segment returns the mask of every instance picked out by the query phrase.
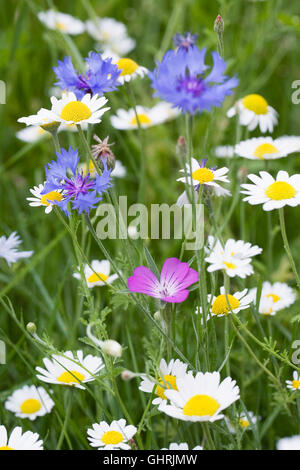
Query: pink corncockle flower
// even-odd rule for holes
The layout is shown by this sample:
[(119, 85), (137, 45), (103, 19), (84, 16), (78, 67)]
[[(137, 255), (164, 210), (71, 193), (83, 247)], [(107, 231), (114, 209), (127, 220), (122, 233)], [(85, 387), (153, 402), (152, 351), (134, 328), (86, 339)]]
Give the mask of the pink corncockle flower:
[(186, 288), (197, 282), (199, 277), (198, 272), (189, 267), (188, 263), (182, 262), (176, 258), (169, 258), (165, 260), (159, 280), (152, 271), (148, 267), (142, 266), (135, 268), (132, 276), (128, 278), (128, 286), (130, 291), (142, 293), (169, 303), (179, 303), (184, 301), (188, 296), (190, 291)]

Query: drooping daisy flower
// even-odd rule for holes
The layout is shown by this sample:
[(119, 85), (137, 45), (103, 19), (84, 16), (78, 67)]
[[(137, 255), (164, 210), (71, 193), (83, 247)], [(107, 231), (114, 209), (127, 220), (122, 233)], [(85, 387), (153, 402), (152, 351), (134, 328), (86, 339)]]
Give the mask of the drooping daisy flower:
[(53, 208), (54, 204), (50, 201), (57, 201), (57, 202), (61, 201), (63, 197), (60, 191), (52, 191), (48, 193), (44, 194), (42, 194), (42, 193), (44, 189), (45, 183), (43, 184), (38, 185), (40, 186), (34, 186), (30, 191), (34, 197), (25, 198), (29, 201), (29, 205), (34, 207), (45, 206), (45, 213), (47, 214), (51, 212)]
[(300, 435), (294, 435), (294, 436), (282, 438), (276, 443), (277, 450), (300, 450)]
[(52, 9), (46, 11), (38, 13), (38, 17), (40, 21), (44, 24), (50, 29), (54, 30), (58, 30), (64, 33), (72, 35), (77, 35), (82, 33), (85, 31), (85, 27), (84, 23), (80, 20), (68, 14), (58, 12)]
[(76, 95), (72, 92), (68, 93), (63, 93), (61, 99), (57, 99), (56, 97), (51, 97), (52, 106), (51, 111), (55, 120), (67, 124), (74, 124), (78, 125), (87, 124), (95, 124), (101, 122), (100, 117), (111, 108), (108, 107), (104, 108), (102, 107), (107, 103), (107, 99), (103, 97), (100, 98), (96, 93), (92, 98), (90, 94), (85, 94), (81, 100), (77, 100)]
[(227, 64), (216, 51), (212, 53), (213, 61), (213, 65), (210, 71), (205, 77), (205, 73), (208, 68), (204, 63), (206, 52), (205, 48), (200, 50), (195, 46), (187, 48), (179, 47), (177, 51), (170, 50), (166, 52), (161, 62), (157, 62), (157, 65), (153, 72), (149, 72), (149, 76), (152, 82), (152, 87), (155, 91), (154, 96), (158, 96), (164, 100), (169, 102), (181, 109), (184, 113), (188, 112), (192, 114), (199, 113), (205, 110), (209, 111), (214, 107), (220, 107), (227, 95), (231, 95), (233, 88), (237, 87), (238, 81), (236, 78), (229, 78), (224, 75)]
[(13, 429), (11, 433), (9, 439), (8, 436), (7, 431), (4, 425), (0, 425), (0, 450), (43, 450), (43, 441), (38, 439), (40, 436), (36, 433), (30, 432), (32, 431), (27, 431), (22, 434), (22, 428), (18, 426)]
[[(99, 260), (93, 260), (91, 263), (92, 270), (87, 263), (84, 268), (84, 272), (86, 279), (88, 287), (92, 288), (96, 286), (102, 286), (110, 284), (116, 279), (118, 278), (118, 274), (114, 274), (110, 275), (110, 262), (107, 260), (97, 261)], [(81, 279), (80, 273), (74, 273), (73, 276), (77, 279)]]
[(130, 291), (142, 293), (169, 303), (179, 303), (185, 301), (189, 294), (188, 287), (198, 281), (198, 272), (189, 267), (188, 263), (182, 263), (178, 258), (169, 258), (165, 260), (159, 280), (152, 271), (148, 267), (142, 266), (135, 268), (132, 276), (128, 278), (128, 286)]
[(18, 122), (26, 124), (26, 126), (35, 126), (42, 127), (42, 129), (51, 131), (52, 128), (58, 129), (61, 123), (57, 121), (57, 119), (50, 110), (43, 108), (41, 108), (37, 113), (36, 115), (30, 115), (26, 117), (22, 117), (17, 120)]
[(0, 257), (4, 258), (7, 262), (9, 266), (13, 263), (17, 262), (20, 258), (26, 258), (30, 257), (33, 253), (33, 251), (17, 251), (17, 247), (22, 243), (22, 241), (16, 232), (12, 232), (7, 239), (4, 235), (0, 237)]
[(118, 68), (121, 72), (119, 77), (118, 80), (121, 84), (123, 84), (132, 80), (133, 80), (138, 77), (142, 78), (148, 73), (148, 69), (147, 68), (140, 65), (136, 62), (133, 60), (129, 58), (119, 58), (116, 62), (116, 64)]
[(16, 137), (20, 140), (27, 143), (32, 143), (46, 137), (50, 137), (50, 134), (47, 132), (42, 128), (38, 126), (33, 126), (33, 125), (16, 132)]
[(177, 390), (166, 390), (164, 395), (170, 400), (170, 404), (164, 401), (159, 405), (158, 409), (171, 417), (185, 421), (199, 422), (208, 421), (212, 422), (224, 418), (222, 411), (234, 402), (239, 399), (239, 388), (236, 384), (236, 381), (228, 377), (220, 383), (220, 372), (205, 372), (207, 373), (198, 372), (195, 377), (189, 373), (184, 376), (177, 379)]
[[(187, 443), (170, 443), (169, 447), (167, 448), (163, 448), (160, 450), (167, 450), (180, 451), (189, 450), (189, 447)], [(203, 447), (201, 446), (195, 446), (192, 450), (203, 450)]]
[(102, 48), (106, 49), (110, 49), (113, 53), (118, 55), (123, 56), (133, 50), (135, 46), (135, 41), (127, 35), (127, 30), (125, 24), (117, 21), (113, 18), (100, 18), (96, 17), (86, 22), (86, 28), (88, 33), (97, 41), (101, 43)]
[[(73, 210), (77, 210), (80, 215), (83, 212), (89, 213), (91, 209), (95, 208), (98, 203), (102, 198), (102, 194), (111, 186), (111, 180), (110, 176), (111, 170), (108, 170), (104, 161), (104, 169), (101, 175), (95, 174), (92, 179), (89, 173), (84, 176), (79, 164), (79, 158), (78, 151), (69, 146), (69, 150), (61, 149), (61, 153), (57, 153), (57, 159), (47, 164), (45, 168), (46, 172), (46, 180), (44, 188), (41, 192), (42, 196), (46, 196), (46, 201), (50, 193), (49, 199), (69, 216), (69, 207), (71, 203)], [(56, 193), (59, 193), (61, 197), (57, 197)]]
[(235, 153), (240, 156), (249, 159), (258, 160), (272, 160), (284, 157), (288, 155), (297, 151), (297, 144), (292, 136), (290, 140), (288, 137), (274, 139), (268, 136), (269, 137), (261, 137), (249, 139), (241, 142), (235, 146)]
[[(142, 376), (142, 381), (138, 389), (147, 393), (152, 393), (154, 386), (156, 398), (153, 399), (152, 404), (157, 405), (167, 400), (167, 398), (164, 393), (166, 389), (172, 389), (177, 390), (177, 379), (186, 375), (187, 365), (178, 359), (174, 360), (173, 358), (167, 365), (165, 359), (161, 359), (158, 374), (160, 376), (156, 379), (150, 378), (145, 375)], [(160, 385), (157, 384), (159, 381)]]
[(233, 107), (228, 110), (227, 115), (230, 118), (238, 114), (240, 125), (247, 126), (250, 131), (253, 131), (258, 125), (262, 133), (268, 132), (272, 133), (274, 127), (278, 122), (277, 118), (278, 114), (275, 109), (269, 106), (265, 98), (258, 94), (250, 94), (237, 101)]
[(6, 409), (14, 413), (17, 417), (22, 418), (29, 418), (30, 420), (34, 420), (38, 417), (43, 416), (48, 413), (50, 413), (54, 405), (53, 401), (43, 387), (38, 387), (25, 385), (25, 386), (13, 392), (13, 394), (6, 400), (4, 405)]
[(288, 172), (280, 170), (277, 175), (276, 180), (267, 171), (259, 171), (260, 176), (253, 174), (248, 175), (248, 178), (255, 184), (243, 184), (240, 186), (244, 189), (240, 192), (247, 196), (242, 200), (249, 202), (252, 205), (263, 204), (263, 210), (268, 211), (281, 208), (286, 205), (294, 207), (300, 204), (300, 174), (296, 174), (289, 177)]
[(134, 109), (129, 109), (128, 111), (124, 109), (118, 109), (116, 115), (110, 118), (112, 126), (117, 129), (123, 130), (138, 129), (138, 121), (142, 129), (154, 126), (175, 118), (180, 114), (179, 110), (171, 107), (168, 103), (164, 102), (160, 102), (151, 108), (147, 108), (142, 106), (136, 106), (136, 114)]
[(300, 376), (298, 372), (296, 371), (294, 371), (293, 374), (293, 380), (286, 380), (287, 388), (295, 391), (296, 390), (300, 390)]
[(213, 272), (219, 270), (224, 270), (229, 277), (233, 277), (237, 276), (244, 278), (252, 274), (253, 272), (253, 268), (251, 264), (251, 258), (261, 253), (262, 249), (256, 245), (252, 246), (249, 242), (244, 242), (241, 240), (236, 241), (232, 239), (228, 239), (223, 247), (219, 240), (215, 240), (214, 236), (208, 236), (208, 247), (205, 247), (205, 250), (208, 255), (204, 260), (211, 265), (207, 268), (208, 272)]
[(247, 415), (245, 412), (242, 412), (239, 416), (239, 424), (241, 428), (246, 429), (251, 429), (252, 426), (256, 424), (258, 419), (252, 411), (247, 411)]
[(118, 420), (114, 420), (109, 424), (102, 420), (98, 425), (98, 423), (94, 423), (91, 428), (87, 430), (88, 438), (89, 442), (92, 447), (96, 447), (100, 450), (114, 450), (119, 449), (126, 450), (130, 449), (130, 445), (128, 443), (133, 437), (137, 431), (136, 427), (132, 425), (126, 425), (126, 419), (122, 419)]
[[(226, 316), (231, 313), (237, 314), (242, 310), (249, 308), (252, 301), (252, 296), (247, 293), (249, 289), (244, 289), (243, 291), (232, 294), (228, 294), (226, 298), (224, 285), (220, 289), (220, 295), (216, 296), (208, 295), (208, 301), (210, 308), (208, 318), (215, 316), (221, 317), (222, 316)], [(202, 313), (202, 310), (201, 306), (199, 310), (198, 306), (195, 313), (198, 314), (198, 312)]]
[(208, 159), (204, 159), (200, 162), (193, 158), (191, 160), (191, 167), (189, 163), (185, 164), (185, 169), (181, 169), (180, 172), (185, 174), (176, 180), (193, 186), (197, 191), (202, 183), (203, 184), (208, 187), (210, 186), (216, 190), (223, 190), (223, 194), (222, 191), (218, 195), (223, 195), (231, 192), (223, 189), (218, 182), (230, 183), (227, 177), (228, 169), (229, 168), (223, 167), (219, 169), (208, 168), (205, 166)]
[[(276, 282), (273, 285), (272, 283), (265, 281), (262, 286), (260, 302), (259, 309), (258, 308), (259, 313), (267, 315), (270, 314), (275, 315), (276, 312), (288, 307), (294, 303), (296, 299), (295, 291), (289, 286), (286, 283)], [(250, 289), (250, 294), (253, 298), (253, 302), (256, 303), (257, 288)]]
[(100, 371), (105, 367), (101, 358), (88, 354), (85, 358), (82, 351), (78, 349), (76, 356), (70, 351), (65, 352), (61, 355), (53, 354), (50, 359), (44, 357), (43, 361), (46, 368), (36, 367), (37, 372), (39, 372), (36, 377), (44, 382), (62, 385), (73, 386), (76, 388), (84, 389), (85, 387), (81, 384), (93, 381)]
[(104, 93), (114, 91), (120, 83), (118, 80), (121, 72), (117, 65), (112, 63), (112, 59), (108, 58), (104, 59), (99, 53), (91, 52), (85, 60), (86, 64), (86, 74), (81, 74), (75, 69), (70, 56), (65, 56), (63, 61), (58, 61), (58, 66), (53, 68), (58, 80), (55, 84), (63, 90), (75, 93), (78, 100), (82, 99), (85, 94), (97, 95), (102, 96)]

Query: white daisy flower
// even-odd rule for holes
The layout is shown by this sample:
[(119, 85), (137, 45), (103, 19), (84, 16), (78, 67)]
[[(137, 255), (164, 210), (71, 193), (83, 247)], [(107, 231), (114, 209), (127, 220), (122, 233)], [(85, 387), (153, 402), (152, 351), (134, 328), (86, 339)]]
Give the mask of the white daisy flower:
[(286, 380), (287, 388), (295, 391), (296, 390), (300, 390), (300, 376), (298, 372), (296, 371), (294, 371), (293, 374), (293, 380)]
[[(166, 389), (177, 389), (177, 381), (179, 377), (184, 377), (186, 373), (187, 365), (178, 359), (174, 360), (173, 358), (167, 365), (165, 359), (161, 359), (159, 369), (159, 376), (157, 380), (153, 378), (147, 377), (146, 375), (142, 375), (142, 381), (139, 387), (139, 390), (151, 394), (154, 387), (155, 387), (155, 394), (157, 397), (151, 402), (155, 405), (159, 404), (167, 400), (165, 393)], [(158, 381), (160, 385), (156, 385)]]
[(62, 93), (62, 98), (58, 99), (54, 96), (51, 97), (52, 106), (51, 110), (54, 120), (68, 124), (95, 124), (101, 122), (100, 118), (106, 111), (110, 109), (109, 107), (103, 108), (107, 101), (106, 97), (100, 97), (96, 93), (92, 98), (90, 94), (85, 94), (81, 100), (77, 100), (76, 95), (72, 92)]
[(43, 387), (37, 387), (33, 385), (31, 386), (26, 385), (23, 387), (13, 392), (13, 394), (6, 400), (4, 405), (6, 409), (14, 413), (17, 417), (24, 418), (29, 418), (30, 420), (34, 420), (38, 417), (43, 416), (48, 413), (50, 413), (54, 405), (53, 401)]
[(122, 419), (118, 420), (114, 420), (109, 424), (102, 420), (98, 425), (98, 423), (94, 423), (91, 428), (87, 430), (88, 438), (89, 442), (92, 447), (96, 447), (100, 450), (114, 450), (119, 449), (126, 450), (130, 449), (130, 445), (128, 443), (133, 437), (137, 433), (137, 428), (132, 425), (126, 425), (126, 419)]
[[(293, 289), (285, 283), (277, 282), (273, 284), (267, 281), (263, 283), (261, 293), (260, 303), (258, 311), (263, 314), (270, 314), (274, 315), (278, 311), (288, 307), (294, 303), (296, 299), (296, 295)], [(255, 304), (256, 301), (257, 289), (255, 288), (249, 290)]]
[[(220, 295), (216, 296), (212, 296), (210, 293), (207, 297), (210, 308), (208, 318), (215, 316), (221, 317), (222, 316), (226, 316), (231, 313), (237, 314), (242, 310), (249, 308), (252, 301), (252, 296), (248, 294), (247, 296), (248, 289), (244, 289), (243, 291), (237, 292), (233, 294), (228, 294), (226, 299), (225, 291), (225, 287), (223, 285), (220, 289)], [(200, 306), (200, 310), (197, 306), (195, 313), (198, 314), (199, 310), (202, 315), (202, 309)]]
[(16, 232), (12, 232), (8, 238), (4, 236), (4, 235), (0, 237), (0, 257), (4, 258), (7, 262), (9, 266), (13, 263), (17, 262), (20, 258), (26, 258), (30, 257), (33, 253), (33, 251), (17, 251), (17, 247), (22, 243), (22, 241)]
[(123, 109), (118, 109), (116, 115), (110, 118), (112, 126), (117, 129), (122, 130), (138, 129), (138, 120), (141, 127), (146, 128), (154, 126), (162, 123), (177, 117), (181, 113), (177, 108), (173, 108), (169, 103), (164, 102), (160, 102), (151, 108), (147, 108), (142, 106), (136, 106), (136, 114), (134, 109), (129, 109), (128, 111)]
[(41, 108), (37, 113), (36, 115), (30, 115), (26, 117), (22, 117), (17, 120), (18, 122), (26, 124), (26, 126), (42, 126), (44, 130), (51, 129), (52, 125), (58, 128), (60, 124), (57, 119), (50, 110), (43, 108)]
[(272, 134), (274, 126), (279, 122), (277, 118), (278, 114), (275, 109), (268, 105), (267, 101), (261, 95), (255, 94), (250, 94), (237, 101), (233, 107), (228, 110), (227, 116), (231, 118), (237, 114), (239, 118), (240, 125), (247, 126), (250, 131), (252, 131), (258, 126), (260, 127), (260, 131), (264, 133), (268, 131)]
[(115, 54), (122, 56), (129, 53), (130, 51), (134, 49), (136, 43), (133, 39), (128, 36), (127, 31), (125, 24), (119, 22), (112, 18), (100, 18), (96, 17), (86, 22), (86, 29), (90, 36), (104, 45), (106, 49), (110, 50)]
[(257, 423), (258, 419), (252, 411), (247, 411), (247, 415), (245, 412), (242, 412), (239, 416), (239, 426), (243, 428), (244, 429), (248, 429), (252, 427)]
[[(231, 192), (228, 190), (220, 186), (209, 186), (205, 189), (212, 191), (214, 195), (218, 197), (229, 196), (231, 196)], [(178, 198), (175, 204), (179, 206), (179, 207), (183, 207), (185, 205), (190, 205), (191, 203), (186, 191), (184, 191)], [(197, 203), (199, 196), (199, 192), (196, 190), (194, 190), (194, 199), (196, 203)]]
[(298, 136), (291, 136), (285, 135), (283, 136), (278, 138), (277, 140), (278, 140), (282, 143), (288, 142), (294, 146), (296, 152), (300, 151), (300, 137)]
[(277, 442), (276, 446), (277, 450), (300, 450), (300, 435), (294, 435), (294, 436), (282, 438)]
[(265, 137), (261, 137), (249, 139), (241, 142), (235, 146), (235, 153), (240, 156), (249, 159), (257, 160), (257, 159), (261, 160), (268, 159), (272, 160), (284, 157), (288, 155), (297, 151), (297, 143), (293, 137), (289, 139), (288, 137), (275, 139), (269, 136)]
[(191, 168), (189, 163), (185, 164), (185, 169), (182, 169), (179, 171), (185, 175), (176, 180), (197, 187), (202, 184), (216, 188), (221, 188), (218, 182), (222, 182), (229, 183), (227, 176), (228, 168), (224, 167), (217, 169), (212, 169), (205, 167), (206, 159), (200, 162), (193, 158), (191, 160)]
[(256, 245), (252, 246), (249, 242), (244, 242), (241, 240), (236, 241), (232, 239), (228, 239), (223, 247), (219, 240), (215, 240), (214, 236), (208, 236), (208, 247), (205, 247), (205, 250), (208, 255), (204, 260), (211, 265), (207, 268), (208, 272), (213, 272), (219, 270), (224, 270), (229, 277), (233, 277), (237, 276), (244, 278), (252, 274), (253, 272), (253, 268), (251, 264), (251, 258), (261, 253), (262, 249)]
[(85, 24), (80, 20), (68, 14), (63, 13), (50, 9), (50, 10), (39, 12), (38, 15), (39, 20), (51, 30), (58, 30), (64, 33), (72, 35), (77, 35), (83, 33), (85, 30)]
[(213, 149), (213, 153), (219, 158), (233, 158), (235, 153), (235, 147), (230, 145), (224, 145), (222, 146), (218, 146)]
[(62, 200), (62, 196), (60, 192), (58, 191), (52, 191), (46, 194), (41, 194), (44, 189), (44, 187), (45, 183), (34, 187), (30, 189), (30, 191), (34, 197), (30, 197), (26, 198), (29, 202), (29, 205), (33, 207), (45, 206), (45, 213), (47, 214), (51, 212), (53, 208), (54, 204), (50, 201), (58, 201), (58, 202)]
[(32, 143), (46, 137), (50, 137), (50, 134), (47, 132), (42, 128), (38, 126), (32, 126), (34, 125), (27, 127), (16, 132), (16, 137), (20, 140), (27, 143)]
[(115, 63), (121, 71), (121, 73), (118, 79), (118, 81), (122, 84), (123, 84), (132, 80), (136, 79), (138, 77), (142, 78), (148, 73), (148, 69), (145, 67), (141, 66), (136, 62), (133, 60), (129, 58), (118, 58), (116, 61), (116, 57), (112, 59), (114, 64)]
[(239, 399), (239, 388), (236, 384), (236, 381), (228, 377), (220, 383), (220, 372), (205, 372), (207, 373), (198, 372), (195, 377), (190, 373), (177, 379), (177, 390), (171, 389), (165, 391), (166, 398), (170, 400), (170, 405), (165, 401), (160, 404), (158, 409), (171, 417), (185, 421), (199, 422), (208, 421), (212, 422), (224, 418), (222, 411), (234, 402)]
[(43, 441), (38, 439), (40, 436), (36, 433), (30, 432), (32, 431), (27, 431), (22, 434), (22, 428), (18, 426), (13, 429), (9, 437), (8, 436), (7, 431), (4, 425), (0, 425), (0, 450), (43, 450)]
[(240, 186), (244, 189), (240, 192), (247, 196), (242, 200), (249, 202), (252, 205), (263, 204), (263, 210), (268, 211), (281, 208), (286, 205), (294, 207), (300, 204), (300, 174), (296, 174), (289, 177), (288, 172), (280, 170), (277, 175), (276, 180), (267, 171), (259, 171), (260, 176), (253, 174), (248, 175), (248, 178), (255, 184), (243, 184)]
[[(176, 451), (185, 450), (189, 450), (189, 447), (187, 443), (170, 443), (169, 447), (167, 448), (163, 448), (160, 450), (171, 450)], [(203, 450), (203, 447), (201, 446), (195, 446), (192, 450)]]
[(82, 389), (86, 388), (80, 384), (85, 383), (95, 380), (95, 376), (105, 367), (101, 358), (89, 354), (85, 357), (83, 357), (83, 352), (78, 349), (76, 358), (71, 351), (64, 352), (63, 355), (52, 354), (51, 359), (46, 358), (42, 359), (46, 368), (36, 367), (37, 372), (38, 370), (37, 378), (45, 382), (55, 384), (73, 386)]
[[(102, 286), (110, 284), (119, 277), (117, 274), (110, 275), (110, 262), (107, 260), (98, 261), (100, 260), (93, 260), (91, 263), (92, 270), (87, 263), (84, 268), (84, 272), (86, 279), (88, 287), (91, 288), (97, 286)], [(77, 279), (81, 279), (80, 273), (74, 273), (73, 276)]]

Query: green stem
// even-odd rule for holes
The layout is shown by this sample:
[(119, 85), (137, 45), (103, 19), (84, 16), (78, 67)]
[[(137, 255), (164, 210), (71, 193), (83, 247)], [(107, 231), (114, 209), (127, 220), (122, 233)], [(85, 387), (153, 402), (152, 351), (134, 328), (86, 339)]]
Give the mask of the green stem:
[(294, 274), (299, 291), (300, 291), (300, 280), (296, 267), (290, 248), (287, 237), (285, 222), (284, 214), (284, 210), (285, 209), (281, 208), (279, 209), (279, 213), (280, 227), (282, 236), (284, 247), (290, 263), (290, 265)]

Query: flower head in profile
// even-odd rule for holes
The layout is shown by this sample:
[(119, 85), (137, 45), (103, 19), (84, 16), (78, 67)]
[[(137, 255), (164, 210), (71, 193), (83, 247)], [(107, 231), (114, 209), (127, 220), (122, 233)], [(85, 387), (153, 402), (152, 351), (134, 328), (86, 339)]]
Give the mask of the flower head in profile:
[[(273, 284), (267, 281), (265, 281), (262, 286), (260, 300), (258, 310), (259, 314), (274, 316), (276, 312), (288, 307), (294, 303), (296, 299), (296, 296), (294, 291), (288, 284), (280, 282), (276, 282)], [(254, 303), (256, 303), (257, 292), (257, 288), (251, 289), (249, 294), (251, 295)]]
[(17, 234), (17, 232), (12, 232), (9, 237), (5, 237), (4, 235), (0, 237), (0, 258), (4, 258), (7, 262), (9, 266), (13, 263), (16, 263), (19, 259), (23, 258), (27, 258), (33, 255), (33, 251), (18, 251), (18, 246), (23, 242)]
[(155, 91), (154, 96), (158, 96), (179, 108), (185, 113), (188, 112), (192, 114), (203, 112), (205, 110), (210, 112), (212, 108), (221, 106), (226, 96), (232, 94), (232, 90), (237, 86), (238, 82), (237, 77), (229, 78), (224, 75), (227, 64), (216, 51), (212, 53), (213, 61), (213, 65), (209, 73), (205, 75), (208, 68), (204, 61), (206, 53), (206, 49), (199, 50), (195, 45), (192, 47), (179, 47), (177, 51), (169, 50), (164, 56), (161, 62), (157, 62), (156, 69), (148, 74), (152, 82), (152, 87)]
[(289, 137), (287, 136), (275, 139), (269, 136), (265, 137), (261, 137), (249, 139), (241, 142), (235, 146), (235, 153), (240, 156), (248, 159), (257, 160), (272, 160), (285, 157), (292, 153), (297, 152), (299, 148), (299, 144), (294, 136)]
[(185, 263), (176, 258), (169, 258), (164, 262), (159, 280), (156, 276), (148, 267), (142, 266), (135, 268), (132, 276), (128, 278), (128, 286), (130, 291), (142, 293), (169, 303), (179, 303), (185, 301), (189, 294), (188, 287), (198, 281), (199, 275), (197, 271), (189, 267), (188, 263)]
[(68, 14), (58, 12), (52, 9), (46, 11), (42, 11), (38, 13), (38, 17), (41, 22), (51, 30), (57, 30), (65, 34), (76, 35), (83, 33), (85, 30), (85, 24), (80, 20)]
[(33, 385), (30, 386), (26, 385), (21, 388), (14, 391), (12, 395), (7, 398), (4, 405), (6, 409), (14, 413), (17, 417), (22, 418), (29, 418), (30, 420), (34, 420), (38, 417), (43, 416), (48, 413), (50, 413), (54, 405), (53, 401), (43, 387), (37, 387)]
[(233, 277), (237, 276), (243, 278), (252, 274), (253, 272), (253, 268), (251, 264), (251, 258), (261, 253), (262, 249), (256, 245), (252, 246), (249, 242), (245, 242), (241, 240), (228, 239), (223, 247), (220, 241), (209, 235), (208, 240), (208, 247), (205, 247), (205, 250), (208, 255), (204, 260), (211, 265), (207, 268), (208, 272), (213, 272), (219, 270), (224, 270), (229, 277)]
[(115, 116), (111, 116), (110, 120), (113, 127), (117, 129), (124, 130), (138, 129), (139, 125), (143, 129), (158, 125), (175, 118), (181, 113), (177, 108), (172, 108), (170, 104), (165, 102), (159, 102), (151, 108), (147, 108), (139, 105), (136, 107), (136, 111), (132, 108), (128, 110), (122, 109), (118, 109)]
[(280, 439), (276, 444), (277, 450), (300, 450), (300, 435), (293, 435), (295, 436), (285, 437)]
[(82, 384), (95, 380), (95, 375), (98, 375), (100, 371), (105, 367), (101, 358), (96, 356), (88, 355), (84, 357), (82, 351), (78, 349), (76, 356), (70, 351), (63, 352), (63, 355), (53, 354), (50, 359), (46, 358), (42, 359), (46, 368), (36, 367), (38, 373), (37, 378), (44, 382), (49, 383), (70, 386), (82, 389), (86, 388)]
[(46, 137), (50, 137), (50, 134), (47, 132), (42, 128), (38, 126), (31, 125), (27, 127), (16, 132), (16, 137), (20, 140), (27, 143), (31, 143), (36, 142)]
[[(214, 316), (220, 317), (225, 316), (232, 313), (236, 314), (240, 312), (241, 310), (248, 309), (252, 301), (252, 296), (248, 294), (247, 288), (240, 292), (236, 292), (233, 294), (227, 294), (226, 298), (225, 288), (223, 285), (220, 289), (220, 294), (217, 296), (212, 296), (210, 293), (207, 298), (210, 306), (209, 312), (208, 319)], [(196, 314), (200, 311), (202, 314), (202, 308), (198, 309), (197, 306)]]
[(228, 110), (227, 115), (230, 118), (238, 114), (240, 124), (247, 127), (252, 132), (258, 125), (262, 133), (270, 132), (272, 134), (274, 126), (279, 122), (277, 118), (278, 114), (268, 103), (263, 96), (256, 94), (250, 94), (237, 101), (233, 107)]
[(58, 66), (53, 68), (58, 80), (55, 84), (61, 88), (61, 90), (66, 90), (70, 92), (74, 92), (79, 101), (86, 93), (93, 95), (97, 94), (100, 96), (107, 92), (115, 91), (120, 83), (119, 78), (121, 74), (121, 71), (117, 65), (112, 63), (112, 58), (103, 59), (100, 53), (91, 52), (89, 56), (85, 59), (86, 63), (86, 70), (85, 74), (81, 74), (75, 69), (70, 56), (65, 56), (63, 61), (58, 61)]
[(257, 422), (258, 420), (257, 416), (251, 411), (247, 411), (247, 415), (245, 412), (242, 412), (239, 416), (238, 422), (240, 427), (245, 430), (251, 429)]
[(9, 437), (6, 429), (4, 425), (0, 425), (0, 450), (43, 450), (43, 442), (38, 434), (30, 431), (22, 432), (22, 428), (18, 426), (13, 429)]
[(294, 371), (293, 374), (293, 380), (286, 380), (287, 388), (294, 391), (299, 391), (300, 389), (300, 376), (298, 372), (296, 371)]
[(178, 359), (171, 359), (169, 363), (166, 362), (165, 359), (161, 359), (157, 379), (142, 375), (142, 381), (139, 387), (139, 390), (151, 394), (154, 388), (156, 397), (153, 399), (152, 403), (156, 405), (161, 403), (167, 399), (164, 392), (168, 389), (172, 389), (177, 390), (176, 382), (178, 378), (186, 375), (187, 365)]
[(118, 79), (118, 83), (122, 84), (126, 83), (139, 77), (142, 78), (148, 73), (148, 69), (140, 65), (132, 59), (124, 57), (120, 58), (115, 58), (113, 62), (115, 63), (120, 71), (120, 75)]
[(254, 174), (247, 175), (253, 184), (241, 184), (242, 189), (241, 193), (246, 195), (243, 200), (249, 202), (249, 204), (254, 205), (262, 204), (263, 210), (268, 211), (281, 208), (287, 205), (288, 206), (294, 207), (300, 204), (300, 174), (289, 176), (286, 171), (280, 170), (274, 180), (272, 175), (265, 171), (260, 171), (258, 176)]
[[(84, 272), (86, 279), (87, 284), (90, 289), (96, 286), (103, 286), (108, 285), (118, 278), (118, 274), (114, 274), (110, 275), (110, 262), (107, 260), (97, 261), (99, 260), (93, 260), (91, 263), (91, 268), (87, 263), (84, 267)], [(72, 275), (77, 279), (81, 279), (81, 276), (79, 272), (77, 272)]]
[[(187, 443), (170, 443), (169, 447), (167, 448), (162, 448), (161, 450), (181, 451), (189, 450), (189, 447)], [(191, 449), (192, 450), (203, 450), (203, 447), (198, 445)]]
[(111, 180), (110, 176), (111, 170), (108, 170), (104, 161), (104, 169), (101, 175), (96, 174), (93, 178), (88, 172), (85, 176), (79, 165), (79, 158), (78, 151), (69, 146), (69, 150), (61, 149), (61, 153), (56, 152), (57, 158), (45, 166), (46, 174), (46, 180), (44, 188), (41, 192), (42, 195), (51, 195), (59, 193), (61, 197), (49, 198), (48, 202), (56, 205), (69, 216), (69, 209), (67, 206), (71, 204), (73, 210), (77, 210), (80, 215), (83, 212), (89, 213), (89, 211), (97, 206), (98, 202), (102, 199), (102, 195), (111, 185)]
[(116, 449), (126, 450), (130, 449), (130, 445), (128, 443), (133, 437), (137, 433), (137, 428), (132, 425), (126, 425), (126, 419), (121, 419), (119, 420), (114, 420), (109, 424), (103, 420), (99, 423), (94, 423), (91, 428), (87, 430), (88, 438), (89, 442), (92, 447), (96, 447), (100, 450), (118, 450)]
[(207, 372), (205, 373), (199, 372), (194, 376), (189, 372), (183, 377), (177, 378), (177, 390), (170, 389), (165, 391), (165, 395), (170, 402), (170, 404), (164, 401), (159, 405), (158, 409), (171, 417), (185, 421), (199, 422), (208, 421), (213, 422), (225, 418), (221, 412), (226, 408), (239, 399), (239, 388), (234, 380), (229, 377), (220, 382), (220, 372)]

